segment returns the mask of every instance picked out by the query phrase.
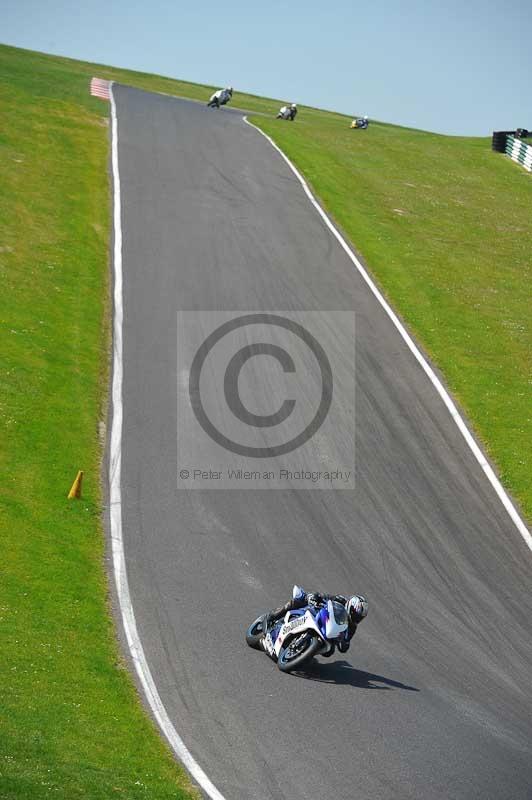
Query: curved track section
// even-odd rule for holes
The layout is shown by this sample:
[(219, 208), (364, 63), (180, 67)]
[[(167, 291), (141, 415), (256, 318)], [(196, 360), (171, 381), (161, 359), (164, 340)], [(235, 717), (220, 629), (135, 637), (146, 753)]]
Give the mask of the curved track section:
[[(300, 800), (325, 796), (363, 800), (430, 798), (441, 800), (529, 800), (532, 794), (531, 593), (532, 564), (528, 550), (441, 401), (381, 307), (310, 203), (280, 155), (235, 113), (210, 111), (196, 104), (114, 86), (119, 128), (118, 153), (122, 190), (123, 270), (123, 345), (122, 520), (129, 585), (140, 637), (165, 710), (191, 753), (227, 800)], [(178, 311), (206, 310), (356, 311), (356, 490), (288, 490), (177, 490)], [(243, 631), (255, 614), (285, 599), (295, 581), (310, 589), (366, 593), (372, 607), (347, 656), (317, 661), (299, 677), (282, 675), (266, 657), (245, 647)]]

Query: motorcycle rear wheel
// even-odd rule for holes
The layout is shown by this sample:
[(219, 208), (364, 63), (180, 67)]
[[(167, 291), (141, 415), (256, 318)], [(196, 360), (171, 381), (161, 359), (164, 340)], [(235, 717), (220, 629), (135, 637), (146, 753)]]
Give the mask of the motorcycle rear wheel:
[(321, 648), (322, 642), (318, 637), (312, 634), (301, 634), (290, 638), (284, 647), (280, 650), (277, 663), (279, 669), (284, 672), (289, 672), (299, 667), (306, 661), (313, 657)]

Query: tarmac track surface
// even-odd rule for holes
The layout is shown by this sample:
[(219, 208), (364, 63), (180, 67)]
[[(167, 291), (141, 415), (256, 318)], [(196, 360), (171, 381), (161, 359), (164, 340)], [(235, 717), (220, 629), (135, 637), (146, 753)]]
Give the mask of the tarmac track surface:
[[(358, 273), (309, 203), (294, 175), (271, 145), (236, 114), (115, 85), (122, 200), (124, 299), (124, 416), (122, 446), (122, 517), (129, 583), (140, 636), (164, 706), (185, 744), (227, 800), (305, 800), (323, 797), (392, 800), (524, 800), (532, 797), (532, 634), (532, 557), (434, 390)], [(178, 311), (356, 311), (356, 490), (270, 490), (176, 488), (182, 462), (178, 445)], [(315, 660), (301, 676), (283, 676), (266, 656), (245, 647), (244, 629), (257, 614), (287, 599), (294, 581), (311, 590), (365, 593), (371, 608), (347, 655)], [(248, 396), (264, 414), (267, 381), (280, 372), (274, 358), (254, 358), (266, 383), (249, 378)], [(197, 444), (220, 459), (224, 454), (197, 425)], [(223, 392), (205, 377), (214, 404), (223, 402)], [(332, 451), (341, 452), (342, 431), (329, 433)]]

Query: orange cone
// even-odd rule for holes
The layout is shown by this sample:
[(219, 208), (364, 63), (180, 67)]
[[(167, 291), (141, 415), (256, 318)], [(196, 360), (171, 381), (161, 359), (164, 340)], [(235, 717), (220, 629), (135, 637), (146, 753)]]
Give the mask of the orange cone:
[(68, 495), (68, 499), (81, 498), (81, 492), (83, 476), (83, 471), (79, 470), (73, 483)]

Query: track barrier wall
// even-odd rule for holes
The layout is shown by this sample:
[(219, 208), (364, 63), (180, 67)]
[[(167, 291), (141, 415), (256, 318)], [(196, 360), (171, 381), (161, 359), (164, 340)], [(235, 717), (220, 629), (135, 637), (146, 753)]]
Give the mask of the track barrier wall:
[(506, 143), (505, 152), (511, 159), (520, 164), (528, 171), (532, 173), (532, 146), (529, 145), (513, 136), (507, 136)]
[[(492, 148), (494, 151), (504, 153), (517, 163), (524, 167), (527, 171), (532, 172), (532, 147), (518, 137), (521, 131), (517, 131), (517, 136), (515, 131), (495, 131), (492, 137)], [(521, 132), (526, 135), (528, 131)]]

